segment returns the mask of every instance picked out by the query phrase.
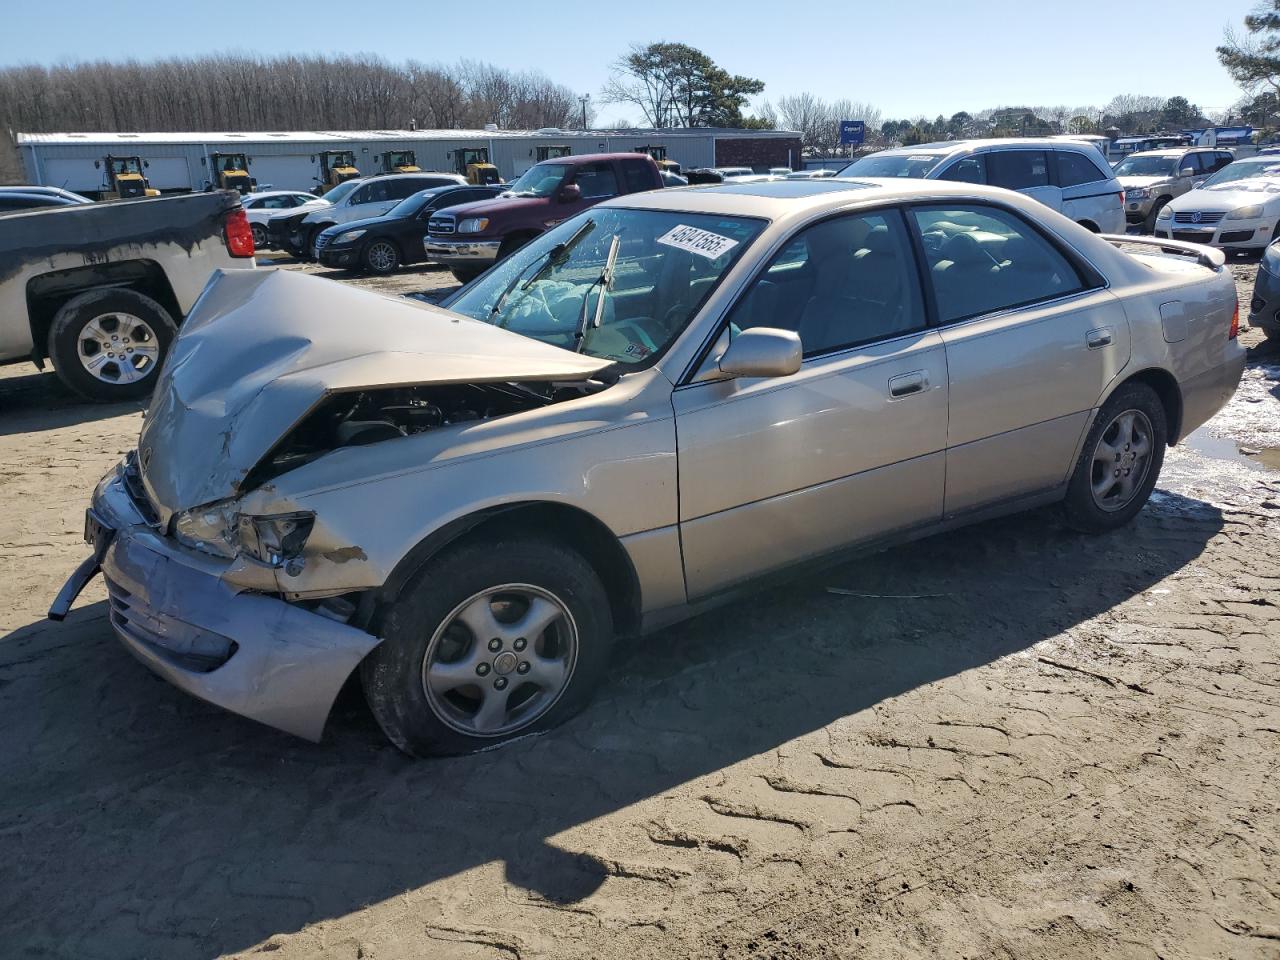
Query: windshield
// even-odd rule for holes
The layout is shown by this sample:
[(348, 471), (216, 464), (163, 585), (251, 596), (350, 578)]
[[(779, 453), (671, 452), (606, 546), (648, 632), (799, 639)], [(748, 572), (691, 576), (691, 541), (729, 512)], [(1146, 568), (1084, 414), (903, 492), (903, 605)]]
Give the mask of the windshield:
[(544, 342), (628, 366), (640, 365), (662, 353), (693, 317), (716, 284), (760, 232), (765, 222), (747, 218), (615, 208), (595, 208), (562, 224), (533, 241), (462, 290), (446, 308)]
[(925, 153), (883, 153), (869, 155), (860, 159), (840, 170), (837, 176), (844, 177), (890, 177), (925, 178), (946, 156), (945, 154)]
[(422, 208), (435, 194), (436, 190), (431, 190), (413, 194), (401, 201), (388, 211), (385, 216), (392, 217), (407, 217), (416, 216)]
[(1175, 171), (1175, 163), (1178, 158), (1163, 156), (1131, 156), (1124, 159), (1114, 170), (1116, 176), (1152, 177), (1172, 175)]
[(1280, 177), (1280, 156), (1261, 161), (1236, 161), (1224, 167), (1208, 179), (1202, 186), (1208, 188), (1249, 178), (1258, 177)]
[(362, 181), (355, 179), (342, 182), (325, 193), (321, 198), (333, 204), (336, 204), (356, 188)]
[(518, 196), (539, 197), (548, 197), (554, 192), (569, 171), (569, 166), (564, 164), (539, 163), (529, 169), (508, 187), (508, 192)]

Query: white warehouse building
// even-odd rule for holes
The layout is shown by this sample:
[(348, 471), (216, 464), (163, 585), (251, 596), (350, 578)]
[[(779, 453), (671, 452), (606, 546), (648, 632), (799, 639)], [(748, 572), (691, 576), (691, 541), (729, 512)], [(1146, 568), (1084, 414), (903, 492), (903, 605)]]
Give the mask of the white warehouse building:
[(325, 151), (350, 150), (362, 175), (382, 173), (380, 158), (388, 151), (413, 150), (419, 167), (425, 171), (464, 172), (463, 158), (483, 150), (505, 180), (513, 179), (539, 160), (560, 155), (655, 150), (686, 169), (719, 166), (800, 166), (800, 138), (795, 132), (714, 128), (565, 131), (551, 128), (534, 131), (470, 130), (292, 131), (285, 132), (19, 133), (16, 140), (28, 182), (91, 194), (106, 189), (105, 157), (140, 156), (151, 186), (167, 193), (205, 190), (210, 185), (211, 154), (244, 153), (259, 189), (315, 190), (320, 184), (320, 158)]

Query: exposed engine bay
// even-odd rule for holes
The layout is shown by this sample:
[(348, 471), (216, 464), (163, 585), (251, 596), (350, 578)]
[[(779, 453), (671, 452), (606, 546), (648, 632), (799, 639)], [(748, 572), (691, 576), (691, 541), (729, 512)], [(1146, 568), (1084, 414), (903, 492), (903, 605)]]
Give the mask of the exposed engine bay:
[(304, 465), (336, 449), (371, 444), (411, 436), (439, 427), (499, 417), (588, 395), (610, 385), (600, 380), (561, 383), (549, 382), (457, 384), (404, 387), (340, 393), (327, 396), (275, 446), (250, 473), (244, 486), (249, 489)]

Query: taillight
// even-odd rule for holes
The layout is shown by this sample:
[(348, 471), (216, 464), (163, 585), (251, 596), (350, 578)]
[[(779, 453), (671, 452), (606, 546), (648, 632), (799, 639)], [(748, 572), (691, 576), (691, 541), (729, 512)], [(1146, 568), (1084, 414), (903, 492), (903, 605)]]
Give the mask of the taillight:
[(225, 243), (230, 255), (236, 258), (249, 258), (254, 256), (255, 248), (252, 230), (248, 220), (247, 215), (243, 208), (238, 208), (229, 214), (224, 225), (224, 233)]
[(1233, 314), (1229, 330), (1229, 339), (1235, 340), (1238, 336), (1240, 320), (1240, 311), (1238, 299)]
[(1126, 195), (1124, 191), (1122, 191), (1118, 194), (1120, 203), (1123, 211), (1125, 204), (1125, 197)]

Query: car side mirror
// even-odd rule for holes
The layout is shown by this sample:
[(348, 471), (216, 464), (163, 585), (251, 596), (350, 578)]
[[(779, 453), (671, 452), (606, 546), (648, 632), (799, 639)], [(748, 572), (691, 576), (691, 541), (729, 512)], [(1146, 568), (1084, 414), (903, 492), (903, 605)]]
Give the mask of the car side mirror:
[(801, 367), (803, 349), (799, 335), (794, 331), (763, 327), (754, 327), (742, 331), (733, 338), (728, 349), (718, 363), (720, 372), (733, 377), (783, 377), (795, 374)]
[(559, 198), (562, 203), (570, 203), (578, 201), (581, 197), (581, 190), (579, 185), (575, 183), (570, 183), (561, 187), (559, 193)]
[(1190, 177), (1194, 176), (1196, 171), (1190, 167), (1184, 167), (1179, 172), (1180, 176), (1185, 177)]

